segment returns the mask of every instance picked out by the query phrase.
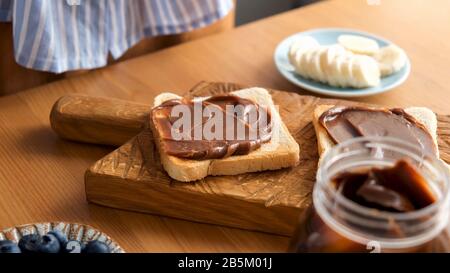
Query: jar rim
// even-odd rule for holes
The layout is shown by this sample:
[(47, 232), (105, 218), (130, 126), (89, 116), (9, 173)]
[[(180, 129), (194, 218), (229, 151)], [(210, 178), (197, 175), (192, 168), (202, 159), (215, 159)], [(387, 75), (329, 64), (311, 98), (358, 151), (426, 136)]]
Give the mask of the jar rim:
[[(317, 179), (314, 191), (322, 190), (329, 194), (330, 198), (334, 200), (347, 209), (363, 215), (369, 215), (375, 219), (381, 220), (384, 219), (390, 219), (398, 221), (404, 221), (415, 220), (438, 211), (441, 207), (449, 204), (450, 198), (450, 169), (435, 155), (424, 151), (415, 145), (390, 137), (360, 137), (342, 142), (325, 152), (321, 160), (317, 175)], [(373, 208), (365, 207), (357, 203), (339, 195), (329, 182), (331, 176), (326, 174), (326, 169), (338, 159), (330, 160), (339, 151), (347, 146), (348, 147), (357, 143), (369, 143), (373, 143), (374, 147), (390, 148), (393, 147), (398, 150), (402, 150), (408, 152), (413, 157), (424, 163), (429, 165), (436, 171), (440, 178), (445, 184), (445, 188), (437, 201), (430, 205), (424, 208), (410, 212), (400, 213), (376, 210), (376, 215)], [(413, 237), (398, 239), (385, 239), (388, 244), (412, 239)], [(314, 205), (319, 210), (317, 204), (318, 200), (313, 199)], [(346, 231), (349, 227), (342, 226)], [(344, 225), (337, 221), (335, 224)], [(431, 163), (425, 161), (431, 159)], [(318, 197), (318, 194), (314, 194), (314, 197)], [(363, 147), (371, 147), (366, 145)], [(323, 198), (326, 196), (320, 196)]]

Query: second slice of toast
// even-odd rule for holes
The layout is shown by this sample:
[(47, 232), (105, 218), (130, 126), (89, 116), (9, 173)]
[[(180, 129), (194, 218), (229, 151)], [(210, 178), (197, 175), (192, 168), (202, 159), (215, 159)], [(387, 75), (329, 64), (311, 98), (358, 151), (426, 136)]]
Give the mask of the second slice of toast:
[[(335, 145), (333, 141), (329, 136), (325, 128), (319, 123), (319, 119), (322, 114), (326, 111), (334, 107), (336, 105), (320, 105), (315, 108), (313, 116), (313, 123), (316, 133), (319, 155), (320, 157), (327, 150)], [(437, 141), (437, 120), (436, 116), (430, 109), (423, 107), (411, 107), (403, 109), (405, 112), (413, 117), (420, 123), (424, 126), (431, 135), (435, 143), (436, 147), (438, 146)], [(437, 152), (436, 156), (439, 157), (439, 152)]]
[[(167, 154), (163, 149), (156, 129), (151, 122), (152, 131), (155, 138), (155, 142), (160, 154), (162, 165), (171, 178), (183, 182), (188, 182), (202, 179), (209, 175), (213, 176), (222, 175), (235, 175), (245, 173), (279, 169), (298, 165), (300, 149), (298, 144), (289, 132), (282, 120), (274, 104), (271, 96), (266, 89), (260, 88), (250, 88), (232, 92), (231, 94), (247, 99), (251, 100), (270, 109), (275, 127), (272, 138), (269, 142), (265, 143), (258, 149), (246, 155), (236, 155), (221, 159), (203, 160), (192, 160), (175, 157)], [(171, 93), (163, 93), (155, 98), (154, 105), (156, 107), (168, 100), (180, 98), (179, 96)]]

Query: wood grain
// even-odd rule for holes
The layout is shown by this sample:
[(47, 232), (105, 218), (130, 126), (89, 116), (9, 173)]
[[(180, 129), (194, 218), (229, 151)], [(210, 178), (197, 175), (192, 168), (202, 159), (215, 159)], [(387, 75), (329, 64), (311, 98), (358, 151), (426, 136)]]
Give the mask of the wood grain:
[[(163, 170), (151, 131), (145, 130), (126, 144), (97, 162), (86, 173), (85, 179), (87, 199), (91, 202), (112, 207), (155, 214), (200, 222), (210, 223), (289, 236), (294, 231), (300, 213), (310, 206), (318, 159), (317, 142), (312, 122), (314, 108), (321, 104), (348, 105), (351, 101), (323, 99), (280, 91), (271, 90), (275, 105), (279, 106), (281, 117), (291, 133), (300, 146), (300, 165), (293, 168), (232, 176), (208, 177), (195, 183), (181, 183), (171, 179)], [(203, 82), (189, 92), (188, 96), (207, 96), (235, 91), (246, 87), (238, 84), (209, 83)], [(449, 116), (441, 116), (439, 126), (440, 149), (443, 159), (450, 156), (450, 140), (446, 131), (450, 127)]]
[[(390, 39), (405, 48), (412, 62), (412, 72), (406, 83), (389, 93), (355, 100), (389, 106), (425, 106), (438, 113), (449, 113), (449, 102), (448, 65), (450, 61), (450, 44), (446, 42), (450, 28), (448, 16), (450, 1), (396, 0), (384, 1), (378, 6), (369, 6), (365, 0), (337, 0), (322, 2), (240, 27), (236, 29), (151, 54), (31, 90), (0, 98), (0, 226), (4, 228), (34, 222), (61, 221), (84, 223), (94, 226), (111, 236), (128, 252), (278, 252), (287, 250), (289, 238), (162, 217), (107, 208), (86, 203), (83, 183), (85, 170), (99, 159), (112, 152), (112, 148), (81, 144), (60, 140), (50, 127), (49, 114), (54, 102), (63, 95), (74, 93), (115, 98), (150, 105), (157, 94), (168, 91), (182, 94), (201, 80), (229, 82), (236, 82), (251, 86), (261, 86), (303, 94), (307, 92), (289, 83), (276, 70), (273, 60), (274, 49), (281, 40), (294, 33), (320, 27), (344, 27), (368, 31)], [(281, 108), (284, 117), (290, 113)], [(450, 135), (450, 129), (446, 128), (445, 133)]]
[(145, 121), (148, 117), (150, 110), (150, 106), (121, 100), (102, 97), (97, 97), (81, 95), (66, 95), (57, 100), (50, 113), (50, 121), (52, 128), (58, 135), (64, 139), (90, 143), (119, 146), (138, 134), (143, 128)]

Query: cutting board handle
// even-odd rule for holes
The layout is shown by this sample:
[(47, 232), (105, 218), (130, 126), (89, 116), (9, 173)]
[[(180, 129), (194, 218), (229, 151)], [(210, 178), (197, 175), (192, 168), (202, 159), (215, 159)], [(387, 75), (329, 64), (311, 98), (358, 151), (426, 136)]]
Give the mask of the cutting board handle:
[(70, 140), (91, 143), (118, 146), (123, 144), (141, 131), (150, 112), (150, 106), (148, 105), (110, 98), (89, 96), (76, 94), (72, 94), (61, 97), (54, 105), (50, 114), (50, 120), (51, 126), (56, 133), (62, 138)]

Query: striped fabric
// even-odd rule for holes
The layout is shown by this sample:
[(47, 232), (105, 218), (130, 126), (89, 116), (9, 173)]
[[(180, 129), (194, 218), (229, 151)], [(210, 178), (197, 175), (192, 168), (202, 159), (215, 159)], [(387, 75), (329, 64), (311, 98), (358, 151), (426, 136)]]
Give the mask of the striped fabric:
[(208, 25), (228, 14), (233, 7), (233, 0), (0, 0), (0, 21), (12, 21), (16, 61), (21, 65), (38, 70), (59, 73), (71, 70), (96, 68), (106, 65), (109, 52), (117, 60), (124, 52), (145, 37), (182, 33)]

